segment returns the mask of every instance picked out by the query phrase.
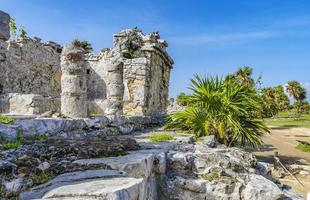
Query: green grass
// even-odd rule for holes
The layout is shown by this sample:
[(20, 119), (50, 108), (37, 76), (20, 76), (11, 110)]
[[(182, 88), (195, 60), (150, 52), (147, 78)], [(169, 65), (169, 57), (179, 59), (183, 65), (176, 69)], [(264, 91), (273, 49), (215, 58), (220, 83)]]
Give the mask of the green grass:
[(6, 150), (10, 149), (19, 148), (22, 144), (22, 142), (18, 140), (14, 141), (6, 142), (3, 144), (3, 149)]
[(158, 142), (169, 141), (174, 140), (174, 138), (170, 133), (166, 132), (161, 132), (163, 133), (156, 133), (151, 136), (150, 139), (151, 142)]
[(31, 136), (24, 137), (26, 136), (24, 136), (22, 131), (19, 131), (17, 134), (17, 135), (16, 139), (12, 141), (8, 141), (0, 137), (0, 143), (1, 147), (0, 150), (5, 150), (18, 148), (22, 146), (25, 142), (33, 142), (31, 143), (38, 142), (42, 142), (47, 140), (47, 136), (42, 134), (38, 134)]
[(304, 142), (306, 143), (301, 143), (296, 146), (295, 148), (305, 152), (310, 152), (310, 143), (308, 143)]
[(310, 128), (310, 114), (299, 114), (295, 112), (297, 111), (284, 111), (286, 112), (281, 112), (273, 118), (268, 118), (264, 119), (265, 123), (269, 126), (288, 127), (303, 127)]
[(0, 114), (0, 124), (8, 124), (15, 121), (15, 119), (11, 117), (10, 117)]

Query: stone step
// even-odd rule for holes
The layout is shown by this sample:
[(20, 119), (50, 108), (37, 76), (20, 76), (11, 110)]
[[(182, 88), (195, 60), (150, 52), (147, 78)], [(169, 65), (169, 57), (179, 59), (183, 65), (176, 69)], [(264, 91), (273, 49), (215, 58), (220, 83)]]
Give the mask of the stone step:
[(79, 199), (96, 200), (100, 199), (115, 200), (138, 200), (143, 198), (139, 198), (143, 191), (143, 178), (138, 178), (140, 179), (129, 177), (115, 177), (107, 179), (98, 179), (89, 181), (85, 181), (81, 183), (72, 184), (66, 185), (59, 187), (53, 189), (44, 194), (44, 196), (40, 199), (59, 199), (68, 200)]
[(74, 161), (74, 164), (81, 166), (91, 166), (93, 165), (97, 167), (101, 165), (105, 168), (107, 166), (112, 169), (124, 172), (128, 176), (132, 176), (138, 178), (146, 178), (150, 176), (154, 173), (165, 173), (166, 165), (166, 150), (140, 150), (138, 151), (131, 151), (128, 155), (116, 157), (99, 158), (93, 159), (86, 159)]
[(116, 177), (120, 177), (124, 178), (124, 177), (123, 173), (116, 170), (111, 170), (100, 169), (96, 170), (89, 170), (72, 172), (63, 174), (56, 177), (50, 181), (46, 183), (33, 188), (30, 191), (24, 192), (20, 194), (20, 200), (38, 199), (42, 198), (47, 193), (56, 190), (65, 186), (70, 185), (79, 184), (83, 182), (87, 182), (92, 181), (98, 179), (110, 179)]

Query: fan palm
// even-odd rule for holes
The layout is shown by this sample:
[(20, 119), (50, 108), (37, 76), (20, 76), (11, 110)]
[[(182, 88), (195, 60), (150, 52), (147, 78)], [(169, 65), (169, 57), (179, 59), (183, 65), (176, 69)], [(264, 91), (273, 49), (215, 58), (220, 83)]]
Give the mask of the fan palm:
[(261, 120), (256, 118), (257, 114), (260, 109), (260, 98), (255, 89), (247, 86), (238, 84), (231, 79), (224, 80), (216, 76), (203, 78), (195, 75), (194, 79), (191, 79), (191, 88), (192, 94), (186, 96), (187, 108), (183, 111), (176, 112), (169, 115), (168, 127), (176, 127), (189, 130), (199, 136), (214, 134), (217, 138), (228, 146), (233, 145), (251, 146), (256, 147), (261, 143), (261, 135), (268, 130)]
[(300, 112), (300, 108), (302, 103), (306, 98), (306, 91), (301, 85), (298, 81), (289, 81), (287, 84), (286, 89), (289, 94), (293, 97), (296, 102), (297, 107), (297, 111)]

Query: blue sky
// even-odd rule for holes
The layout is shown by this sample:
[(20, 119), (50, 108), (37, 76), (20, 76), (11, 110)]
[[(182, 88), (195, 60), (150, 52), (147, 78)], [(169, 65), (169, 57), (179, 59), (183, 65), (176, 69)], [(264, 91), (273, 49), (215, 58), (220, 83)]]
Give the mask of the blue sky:
[(169, 46), (168, 50), (175, 61), (174, 68), (171, 75), (170, 88), (170, 96), (174, 96), (182, 91), (187, 91), (189, 80), (194, 73), (214, 75), (224, 75), (242, 66), (250, 66), (254, 68), (255, 76), (263, 75), (263, 86), (283, 85), (289, 80), (297, 80), (304, 84), (310, 94), (310, 0), (304, 0), (191, 0), (121, 0), (117, 1), (83, 0), (0, 0), (0, 10), (7, 12), (16, 19), (17, 25), (24, 25), (30, 36), (37, 36), (45, 40), (52, 40), (62, 44), (70, 43), (75, 38), (89, 40), (93, 45), (94, 49), (98, 51), (102, 48), (112, 46), (112, 34), (126, 28), (138, 27), (147, 33), (154, 31), (159, 31), (162, 39), (168, 40)]

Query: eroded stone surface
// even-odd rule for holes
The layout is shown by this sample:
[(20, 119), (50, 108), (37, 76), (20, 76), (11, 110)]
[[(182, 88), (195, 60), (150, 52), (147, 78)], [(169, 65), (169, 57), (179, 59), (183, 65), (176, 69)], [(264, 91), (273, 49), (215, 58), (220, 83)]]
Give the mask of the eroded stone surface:
[(8, 40), (10, 36), (10, 31), (9, 26), (10, 16), (6, 13), (0, 10), (0, 41), (1, 39), (4, 40)]

